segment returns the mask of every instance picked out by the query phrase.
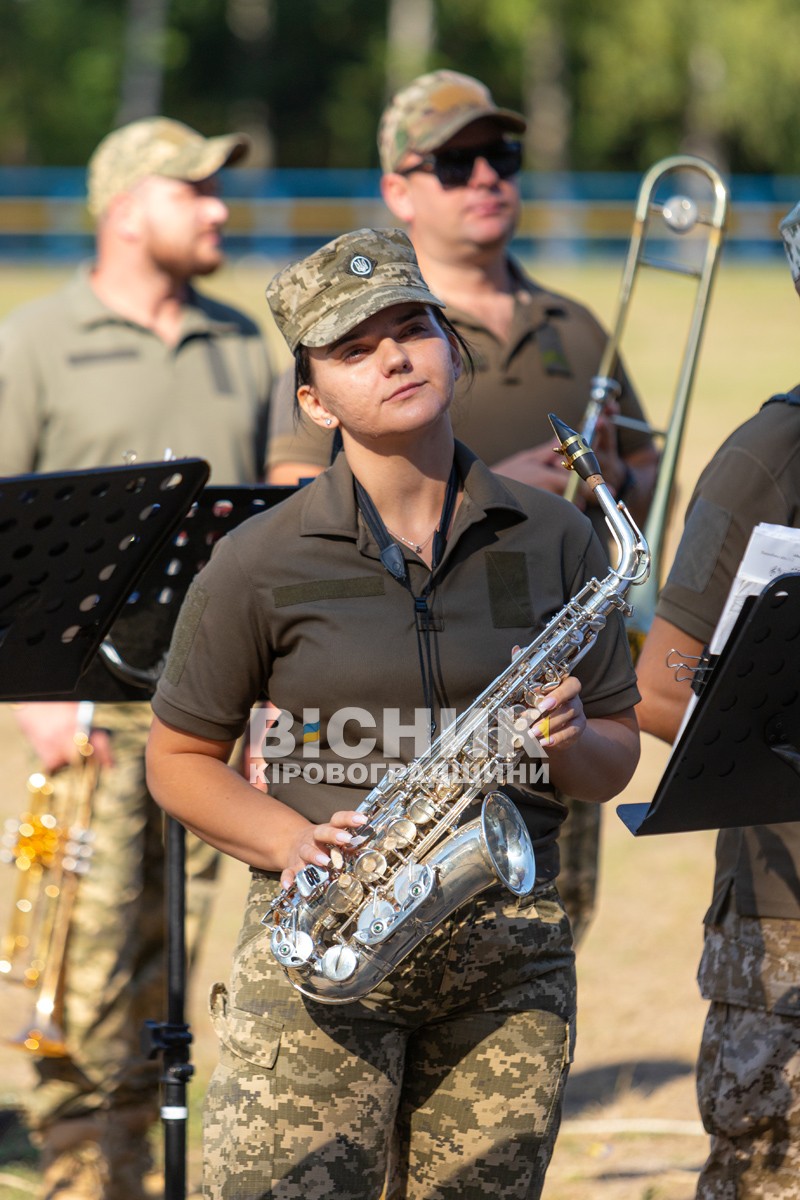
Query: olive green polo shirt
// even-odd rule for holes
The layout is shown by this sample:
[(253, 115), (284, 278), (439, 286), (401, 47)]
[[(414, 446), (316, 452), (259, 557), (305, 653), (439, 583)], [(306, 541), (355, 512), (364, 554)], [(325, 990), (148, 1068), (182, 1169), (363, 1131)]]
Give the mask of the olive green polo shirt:
[[(345, 706), (359, 710), (348, 731), (352, 741), (375, 740), (361, 761), (367, 765), (409, 761), (415, 755), (411, 737), (392, 747), (387, 709), (398, 712), (401, 724), (412, 727), (424, 705), (413, 597), (382, 567), (377, 547), (357, 511), (351, 471), (343, 454), (332, 467), (284, 503), (244, 523), (218, 543), (211, 560), (194, 581), (178, 621), (169, 660), (153, 703), (156, 714), (169, 724), (196, 736), (226, 741), (243, 733), (253, 701), (263, 694), (287, 714), (295, 744), (287, 761), (306, 767), (309, 754), (323, 767), (336, 761), (330, 729)], [(430, 645), (437, 705), (463, 712), (509, 663), (514, 644), (524, 646), (589, 578), (607, 574), (605, 555), (586, 518), (562, 498), (497, 477), (459, 443), (456, 456), (465, 490), (442, 561), (434, 575)], [(591, 651), (576, 668), (588, 717), (623, 711), (639, 699), (622, 623), (615, 614)], [(334, 810), (358, 805), (370, 785), (317, 783), (302, 777), (270, 784), (271, 792), (314, 822), (326, 821)], [(552, 841), (565, 811), (550, 787), (526, 793), (525, 817), (536, 841)], [(428, 578), (428, 569), (411, 551), (405, 553), (413, 589), (417, 596)]]
[[(737, 430), (724, 443), (700, 477), (688, 506), (684, 532), (657, 607), (656, 614), (705, 644), (712, 636), (754, 526), (762, 522), (800, 528), (800, 406), (771, 402)], [(721, 830), (717, 842), (717, 862), (713, 901), (705, 920), (716, 924), (732, 887), (736, 909), (740, 915), (800, 919), (797, 879), (800, 874), (800, 822), (775, 825)]]
[(238, 311), (190, 289), (177, 345), (169, 346), (152, 332), (108, 309), (91, 288), (88, 267), (84, 267), (60, 290), (15, 310), (0, 326), (0, 475), (80, 469), (121, 464), (127, 451), (133, 451), (141, 462), (162, 460), (169, 449), (177, 457), (204, 457), (212, 466), (212, 484), (252, 483), (262, 474), (257, 457), (257, 430), (264, 425), (271, 380), (264, 342), (255, 323)]

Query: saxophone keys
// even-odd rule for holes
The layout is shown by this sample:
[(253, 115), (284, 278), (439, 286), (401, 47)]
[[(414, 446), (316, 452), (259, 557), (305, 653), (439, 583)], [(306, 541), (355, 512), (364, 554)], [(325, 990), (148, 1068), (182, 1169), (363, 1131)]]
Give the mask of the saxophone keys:
[(369, 849), (360, 854), (351, 868), (352, 872), (356, 879), (366, 883), (372, 883), (377, 881), (386, 873), (388, 866), (386, 858), (379, 850)]
[(435, 878), (434, 873), (428, 865), (412, 862), (403, 870), (395, 881), (394, 890), (395, 899), (402, 908), (411, 908), (422, 902), (431, 892)]
[(358, 957), (353, 948), (345, 944), (335, 944), (327, 949), (321, 960), (321, 970), (324, 977), (335, 982), (339, 982), (349, 979), (355, 971), (358, 964)]
[(367, 945), (376, 943), (384, 939), (392, 930), (396, 916), (396, 911), (393, 905), (387, 900), (379, 899), (376, 894), (372, 903), (359, 914), (356, 936), (358, 940)]
[(531, 724), (528, 710), (522, 705), (516, 704), (503, 711), (503, 716), (509, 744), (508, 748), (513, 752), (524, 748), (526, 736)]
[(318, 891), (329, 879), (329, 872), (320, 866), (310, 864), (295, 873), (295, 882), (298, 892), (303, 899), (308, 899)]
[(326, 896), (326, 901), (330, 909), (336, 913), (343, 914), (353, 910), (362, 900), (364, 893), (364, 886), (359, 880), (348, 874), (343, 874), (331, 883)]
[[(407, 808), (408, 818), (417, 825), (425, 825), (435, 818), (435, 808), (433, 803), (430, 799), (422, 797), (414, 800), (410, 802)], [(445, 787), (450, 787), (446, 783)]]
[(417, 830), (414, 822), (406, 818), (398, 818), (389, 824), (381, 840), (383, 846), (389, 850), (399, 849), (409, 845), (415, 840)]
[(305, 966), (314, 955), (314, 941), (308, 933), (298, 930), (290, 931), (278, 926), (274, 931), (271, 938), (271, 949), (278, 962), (286, 968)]
[(481, 761), (489, 757), (488, 736), (483, 734), (477, 734), (472, 739), (466, 752), (468, 757), (474, 761)]

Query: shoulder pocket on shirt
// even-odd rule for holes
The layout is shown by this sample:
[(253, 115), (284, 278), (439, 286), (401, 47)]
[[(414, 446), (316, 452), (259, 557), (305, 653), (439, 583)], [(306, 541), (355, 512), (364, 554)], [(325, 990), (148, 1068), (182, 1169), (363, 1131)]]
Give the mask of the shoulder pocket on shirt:
[(493, 627), (498, 628), (530, 627), (534, 620), (529, 585), (526, 557), (523, 552), (486, 551), (485, 558), (488, 591)]

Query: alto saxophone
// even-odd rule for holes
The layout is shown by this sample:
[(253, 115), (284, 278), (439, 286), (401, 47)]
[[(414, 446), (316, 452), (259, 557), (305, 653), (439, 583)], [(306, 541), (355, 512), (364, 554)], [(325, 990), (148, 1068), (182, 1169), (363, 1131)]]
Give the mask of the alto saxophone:
[(530, 723), (524, 714), (546, 692), (559, 684), (592, 647), (612, 611), (631, 612), (625, 597), (630, 585), (643, 583), (649, 573), (649, 552), (645, 541), (623, 503), (615, 502), (599, 471), (597, 459), (581, 436), (550, 414), (566, 468), (575, 470), (593, 490), (619, 551), (617, 564), (602, 581), (591, 579), (463, 713), (435, 739), (428, 750), (403, 769), (389, 771), (358, 807), (368, 818), (344, 849), (331, 848), (328, 867), (309, 865), (298, 871), (292, 886), (281, 891), (262, 920), (272, 927), (270, 950), (298, 992), (324, 1004), (341, 1004), (363, 997), (376, 988), (422, 940), (458, 907), (499, 880), (518, 897), (531, 893), (535, 882), (535, 859), (529, 833), (516, 806), (501, 791), (488, 791), (479, 817), (459, 826), (460, 818), (500, 769), (517, 764), (526, 752), (522, 731)]

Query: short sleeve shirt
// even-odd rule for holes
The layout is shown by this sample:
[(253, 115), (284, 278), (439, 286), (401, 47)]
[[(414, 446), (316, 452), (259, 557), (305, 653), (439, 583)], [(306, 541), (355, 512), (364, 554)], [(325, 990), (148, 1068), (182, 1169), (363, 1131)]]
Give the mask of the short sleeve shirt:
[[(377, 547), (358, 515), (351, 472), (342, 454), (333, 466), (283, 504), (246, 522), (220, 542), (208, 566), (197, 577), (185, 603), (153, 706), (161, 720), (193, 735), (229, 741), (243, 732), (252, 703), (262, 692), (287, 715), (287, 758), (300, 767), (335, 763), (333, 728), (354, 744), (366, 768), (410, 761), (420, 751), (411, 736), (396, 737), (398, 730), (427, 730), (419, 661), (420, 649), (412, 597), (382, 566)], [(462, 713), (508, 665), (514, 645), (527, 646), (546, 623), (587, 580), (607, 574), (606, 558), (585, 517), (563, 499), (496, 477), (464, 447), (456, 445), (464, 492), (443, 559), (432, 579), (430, 650), (436, 699), (434, 716), (441, 722), (442, 708)], [(609, 715), (636, 703), (638, 697), (622, 622), (615, 613), (574, 673), (583, 681), (582, 699), (588, 716)], [(337, 809), (355, 806), (369, 790), (359, 781), (315, 783), (305, 770), (296, 778), (272, 782), (271, 793), (317, 823)], [(526, 819), (535, 839), (553, 839), (565, 811), (551, 788), (545, 786), (526, 796)], [(410, 551), (406, 559), (413, 589), (418, 596), (428, 578), (428, 568)]]
[[(800, 524), (800, 405), (774, 402), (767, 405), (728, 438), (702, 474), (689, 503), (683, 536), (656, 610), (658, 615), (703, 643), (710, 641), (754, 525), (763, 522), (799, 528)], [(717, 843), (717, 866), (712, 905), (706, 920), (716, 921), (733, 884), (736, 907), (740, 915), (798, 919), (800, 912), (796, 883), (800, 868), (800, 822), (720, 831)], [(792, 872), (776, 868), (780, 861), (793, 863)]]
[(170, 451), (175, 457), (204, 457), (212, 467), (211, 483), (224, 485), (253, 482), (261, 475), (259, 430), (264, 431), (271, 379), (264, 341), (255, 323), (235, 309), (190, 290), (184, 307), (181, 332), (176, 346), (167, 346), (156, 334), (110, 310), (93, 291), (85, 266), (60, 290), (16, 310), (0, 326), (0, 475), (83, 469), (123, 463), (126, 452), (134, 452), (140, 462), (163, 460)]

